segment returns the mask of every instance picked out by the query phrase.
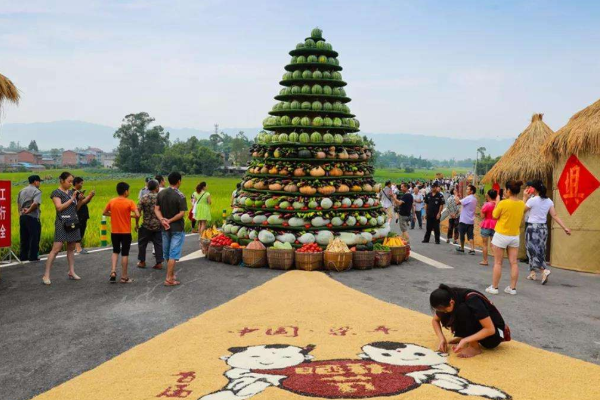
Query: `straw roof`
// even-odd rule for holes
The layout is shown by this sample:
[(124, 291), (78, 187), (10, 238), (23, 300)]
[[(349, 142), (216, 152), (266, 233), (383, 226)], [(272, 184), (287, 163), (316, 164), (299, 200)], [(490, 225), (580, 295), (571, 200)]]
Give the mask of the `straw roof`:
[(18, 104), (20, 97), (18, 90), (14, 84), (6, 77), (0, 74), (0, 108), (5, 101), (10, 101), (16, 104)]
[(552, 167), (551, 160), (542, 153), (541, 149), (546, 141), (554, 132), (542, 120), (544, 114), (534, 114), (531, 119), (531, 123), (518, 137), (513, 144), (502, 157), (483, 178), (482, 182), (486, 183), (499, 182), (505, 182), (512, 179), (517, 179), (525, 181), (538, 179), (545, 180)]
[(581, 153), (600, 155), (600, 99), (593, 104), (573, 115), (567, 124), (551, 136), (546, 143), (543, 150), (545, 155), (550, 158), (557, 159), (564, 155), (565, 156), (573, 154), (578, 155)]

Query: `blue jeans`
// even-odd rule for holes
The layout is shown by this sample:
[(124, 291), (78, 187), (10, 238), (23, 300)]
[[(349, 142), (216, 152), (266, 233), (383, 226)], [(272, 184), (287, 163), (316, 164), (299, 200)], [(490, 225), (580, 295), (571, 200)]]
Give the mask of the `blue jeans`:
[(185, 232), (182, 231), (178, 232), (174, 232), (170, 230), (162, 231), (162, 238), (163, 256), (166, 261), (172, 259), (178, 261), (181, 257), (182, 247), (184, 242), (185, 236)]

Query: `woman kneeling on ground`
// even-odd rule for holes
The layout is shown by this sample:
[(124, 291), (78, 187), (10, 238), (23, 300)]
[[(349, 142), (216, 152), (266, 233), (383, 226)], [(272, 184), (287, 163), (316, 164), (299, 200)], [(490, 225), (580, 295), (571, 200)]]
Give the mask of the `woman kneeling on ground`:
[[(438, 351), (448, 353), (448, 343), (453, 344), (452, 349), (460, 358), (470, 358), (482, 353), (481, 347), (492, 349), (496, 347), (503, 341), (511, 339), (505, 333), (507, 326), (497, 308), (481, 293), (471, 289), (452, 287), (442, 284), (430, 294), (430, 305), (435, 312), (432, 322), (433, 329), (440, 341)], [(454, 337), (449, 343), (442, 332), (442, 326), (451, 330)]]

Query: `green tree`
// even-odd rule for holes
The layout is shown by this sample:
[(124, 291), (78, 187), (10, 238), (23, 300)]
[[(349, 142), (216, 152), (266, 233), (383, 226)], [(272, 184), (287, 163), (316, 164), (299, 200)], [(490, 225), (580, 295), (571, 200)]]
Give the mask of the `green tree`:
[(28, 148), (29, 151), (34, 152), (39, 152), (38, 146), (35, 140), (32, 140), (29, 145)]
[(206, 146), (201, 145), (199, 140), (194, 135), (185, 142), (175, 141), (166, 151), (160, 164), (160, 171), (167, 172), (176, 170), (186, 174), (198, 174), (212, 176), (218, 168), (223, 165), (223, 160), (221, 154)]
[(149, 127), (155, 120), (145, 112), (134, 114), (130, 114), (125, 117), (121, 126), (114, 134), (115, 138), (119, 139), (119, 145), (117, 149), (115, 163), (118, 168), (126, 172), (154, 172), (161, 163), (163, 155), (169, 146), (169, 133), (164, 131), (163, 127), (159, 125)]

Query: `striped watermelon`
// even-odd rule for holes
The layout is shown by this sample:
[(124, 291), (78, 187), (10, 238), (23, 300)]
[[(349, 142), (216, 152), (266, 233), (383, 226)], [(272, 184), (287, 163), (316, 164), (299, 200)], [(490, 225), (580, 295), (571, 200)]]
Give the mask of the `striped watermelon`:
[(295, 110), (300, 109), (300, 102), (296, 100), (295, 100), (291, 102), (291, 109)]
[(318, 57), (318, 62), (320, 63), (324, 63), (325, 65), (328, 61), (328, 60), (327, 56), (322, 55)]
[(289, 102), (283, 102), (281, 109), (284, 110), (289, 110), (291, 107), (291, 103)]
[(327, 95), (331, 95), (332, 93), (332, 88), (329, 86), (327, 85), (323, 87), (323, 94)]
[(293, 79), (300, 79), (302, 76), (302, 72), (299, 70), (295, 70), (297, 71), (294, 71), (292, 75)]
[(303, 101), (301, 108), (304, 110), (310, 110), (312, 107), (311, 103), (307, 101), (305, 101), (304, 103)]
[(336, 117), (336, 118), (333, 119), (333, 125), (336, 127), (341, 127), (342, 125), (342, 121), (341, 119)]
[(315, 39), (321, 39), (322, 37), (322, 31), (320, 28), (316, 27), (311, 32), (311, 37)]
[(324, 41), (320, 40), (316, 42), (316, 47), (319, 49), (326, 49), (326, 43)]
[(308, 117), (306, 116), (301, 119), (301, 125), (304, 126), (310, 126), (311, 124), (311, 119)]
[(296, 64), (297, 62), (297, 57), (295, 56), (293, 56), (290, 61), (290, 64)]
[(307, 133), (306, 132), (302, 132), (299, 136), (299, 141), (302, 143), (306, 143), (310, 142), (310, 135)]
[(306, 94), (310, 94), (311, 92), (311, 87), (308, 85), (303, 85), (301, 91), (301, 93)]
[(333, 105), (333, 110), (336, 111), (341, 112), (342, 110), (342, 106), (344, 105), (340, 102), (335, 102)]
[(310, 141), (313, 143), (319, 143), (322, 141), (322, 137), (320, 133), (318, 131), (314, 131), (311, 135), (310, 137)]
[(328, 71), (324, 71), (323, 74), (323, 79), (331, 79), (332, 77), (331, 73)]
[(333, 95), (337, 96), (341, 96), (341, 91), (339, 87), (337, 87), (333, 89)]
[(314, 79), (322, 79), (323, 75), (324, 74), (320, 73), (322, 72), (317, 70), (312, 73), (313, 80)]
[(296, 62), (298, 64), (306, 63), (306, 57), (301, 55), (302, 56), (298, 56)]
[(323, 125), (323, 119), (320, 117), (315, 117), (312, 121), (312, 125), (316, 127), (319, 127)]
[(314, 55), (309, 55), (307, 58), (307, 62), (310, 63), (316, 63), (318, 62), (318, 58)]
[(315, 42), (314, 40), (309, 38), (310, 39), (306, 39), (304, 45), (307, 48), (312, 48), (316, 46)]
[(321, 86), (317, 84), (313, 85), (311, 90), (312, 94), (322, 94), (323, 90)]
[(312, 77), (312, 72), (310, 70), (306, 70), (302, 72), (302, 78), (307, 79), (311, 79)]
[(323, 135), (323, 141), (326, 143), (333, 143), (334, 139), (333, 135), (329, 133), (325, 133), (327, 134)]
[(301, 88), (298, 86), (295, 85), (291, 87), (291, 94), (297, 94), (301, 93)]
[(280, 122), (281, 125), (289, 125), (291, 124), (291, 120), (289, 116), (286, 115), (286, 116), (281, 117)]
[(297, 126), (301, 124), (301, 118), (299, 117), (294, 117), (291, 122), (293, 124), (291, 125)]
[(299, 138), (299, 134), (294, 131), (293, 132), (289, 134), (289, 138), (290, 142), (298, 142)]
[(314, 101), (311, 106), (312, 110), (317, 111), (321, 110), (322, 108), (322, 103), (318, 101)]
[(323, 125), (326, 126), (332, 126), (333, 124), (333, 120), (329, 117), (325, 117), (323, 121)]
[(326, 111), (331, 111), (333, 108), (332, 104), (329, 102), (324, 102), (323, 105), (323, 110)]

